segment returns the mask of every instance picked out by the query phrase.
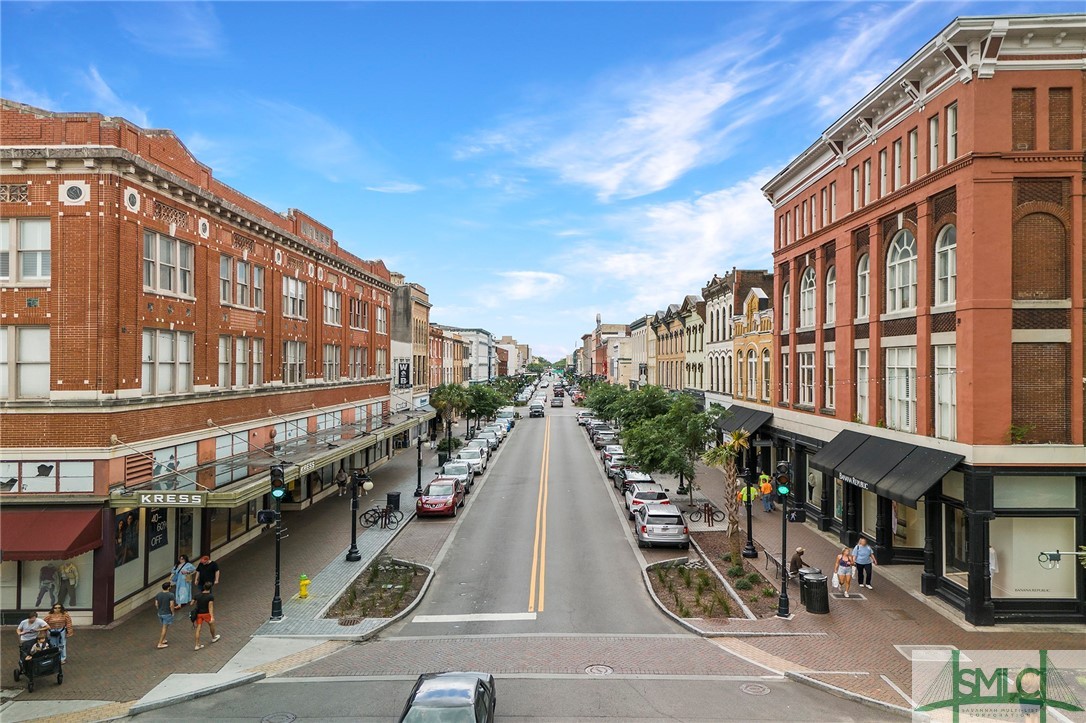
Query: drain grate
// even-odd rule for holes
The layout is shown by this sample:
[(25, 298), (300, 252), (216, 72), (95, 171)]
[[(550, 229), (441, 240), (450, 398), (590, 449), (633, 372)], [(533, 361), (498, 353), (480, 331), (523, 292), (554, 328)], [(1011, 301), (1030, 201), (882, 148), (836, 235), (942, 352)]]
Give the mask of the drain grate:
[(600, 664), (592, 665), (585, 668), (585, 672), (590, 675), (600, 676), (609, 675), (614, 672), (613, 668), (609, 666)]
[(297, 716), (295, 714), (283, 712), (285, 713), (277, 713), (266, 716), (261, 719), (261, 723), (292, 723), (297, 720)]
[(764, 684), (756, 683), (746, 683), (740, 686), (741, 691), (749, 695), (760, 696), (764, 696), (770, 694), (770, 688)]

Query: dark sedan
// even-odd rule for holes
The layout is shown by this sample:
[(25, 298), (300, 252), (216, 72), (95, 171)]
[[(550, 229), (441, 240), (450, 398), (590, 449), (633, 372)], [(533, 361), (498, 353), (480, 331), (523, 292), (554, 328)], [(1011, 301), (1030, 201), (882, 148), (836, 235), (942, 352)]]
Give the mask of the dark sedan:
[(403, 723), (480, 723), (495, 721), (496, 692), (494, 677), (488, 673), (466, 672), (445, 672), (420, 675), (414, 686), (399, 720)]

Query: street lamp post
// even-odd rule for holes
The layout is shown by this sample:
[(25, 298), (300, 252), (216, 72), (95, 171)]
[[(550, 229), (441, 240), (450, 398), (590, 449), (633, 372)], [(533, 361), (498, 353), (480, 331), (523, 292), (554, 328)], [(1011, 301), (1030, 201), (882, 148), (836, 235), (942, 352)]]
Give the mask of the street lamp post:
[(468, 438), (470, 439), (474, 438), (475, 434), (475, 428), (477, 425), (476, 409), (471, 409), (469, 412), (468, 425), (469, 423), (468, 432)]
[(414, 496), (418, 497), (422, 495), (422, 437), (421, 434), (417, 439), (417, 484)]
[(788, 567), (784, 562), (787, 551), (788, 499), (791, 470), (790, 463), (782, 460), (776, 466), (777, 490), (781, 498), (782, 510), (781, 518), (782, 522), (781, 571), (781, 591), (779, 599), (777, 617), (789, 618), (789, 600), (787, 587), (788, 583)]
[(754, 546), (752, 536), (752, 490), (753, 484), (752, 473), (749, 467), (744, 469), (741, 473), (744, 479), (746, 489), (744, 497), (745, 501), (746, 521), (746, 542), (741, 554), (745, 558), (758, 558), (758, 553)]
[(346, 561), (356, 562), (361, 560), (361, 555), (356, 545), (357, 533), (358, 503), (358, 489), (361, 482), (362, 475), (357, 471), (352, 472), (351, 495), (351, 534), (350, 547), (346, 555)]
[(270, 493), (274, 501), (275, 543), (275, 556), (274, 589), (270, 620), (279, 622), (283, 617), (280, 580), (281, 558), (282, 521), (281, 512), (281, 499), (287, 492), (284, 466), (280, 464), (271, 465), (269, 472), (271, 488)]

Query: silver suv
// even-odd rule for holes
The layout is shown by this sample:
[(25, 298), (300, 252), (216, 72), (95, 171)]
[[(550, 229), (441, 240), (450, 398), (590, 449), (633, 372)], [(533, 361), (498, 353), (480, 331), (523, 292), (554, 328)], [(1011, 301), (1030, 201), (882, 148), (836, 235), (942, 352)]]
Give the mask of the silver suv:
[(680, 510), (673, 505), (644, 504), (638, 508), (635, 519), (635, 533), (639, 547), (650, 547), (656, 545), (675, 545), (688, 550), (690, 541), (687, 523)]

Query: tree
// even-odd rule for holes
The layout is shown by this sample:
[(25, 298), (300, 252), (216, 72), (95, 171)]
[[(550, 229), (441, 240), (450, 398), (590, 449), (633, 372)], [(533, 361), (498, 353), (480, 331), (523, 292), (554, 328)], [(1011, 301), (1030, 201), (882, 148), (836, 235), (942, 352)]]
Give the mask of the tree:
[(644, 419), (625, 431), (623, 435), (625, 453), (646, 473), (660, 472), (677, 476), (689, 482), (689, 495), (692, 504), (697, 460), (713, 437), (713, 422), (715, 417), (709, 413), (697, 411), (695, 400), (687, 395), (679, 395), (673, 399), (666, 413)]
[(467, 402), (464, 409), (471, 410), (475, 418), (492, 418), (502, 406), (506, 404), (506, 399), (495, 389), (486, 385), (475, 385), (467, 389)]
[(458, 385), (445, 383), (434, 389), (430, 396), (430, 403), (443, 419), (446, 430), (450, 429), (452, 420), (456, 413), (465, 409), (468, 402), (467, 390)]
[(742, 429), (727, 433), (721, 443), (705, 452), (701, 458), (705, 464), (722, 470), (725, 476), (727, 493), (724, 506), (727, 517), (729, 542), (732, 549), (732, 560), (739, 560), (742, 543), (739, 526), (741, 501), (737, 493), (739, 486), (739, 457), (749, 446), (749, 433)]
[(609, 420), (616, 420), (623, 403), (624, 398), (631, 393), (626, 387), (604, 383), (598, 383), (592, 385), (588, 391), (585, 401), (585, 405), (592, 409), (600, 419)]
[(644, 386), (621, 397), (616, 413), (616, 417), (620, 424), (625, 428), (633, 427), (642, 421), (667, 413), (675, 399), (664, 389), (658, 386)]

